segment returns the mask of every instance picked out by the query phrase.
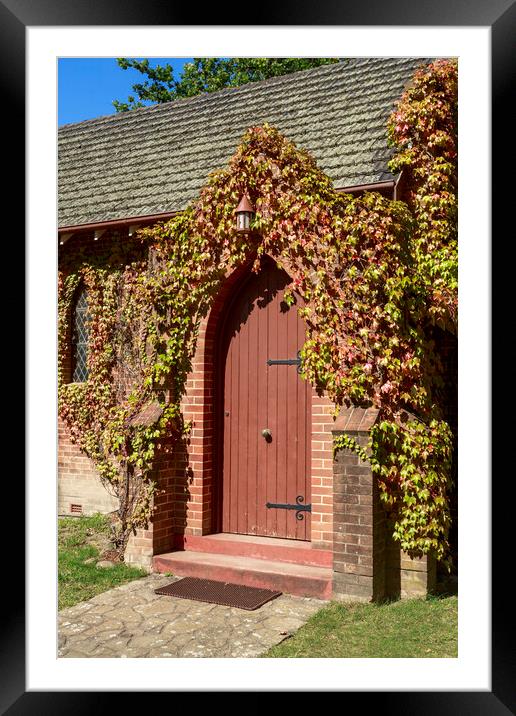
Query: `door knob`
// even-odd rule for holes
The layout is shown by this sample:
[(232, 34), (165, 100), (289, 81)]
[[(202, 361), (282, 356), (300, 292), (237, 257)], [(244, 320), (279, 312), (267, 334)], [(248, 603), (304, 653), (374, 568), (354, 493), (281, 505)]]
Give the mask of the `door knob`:
[(272, 434), (269, 428), (264, 428), (261, 432), (262, 436), (268, 441), (270, 441), (272, 438)]

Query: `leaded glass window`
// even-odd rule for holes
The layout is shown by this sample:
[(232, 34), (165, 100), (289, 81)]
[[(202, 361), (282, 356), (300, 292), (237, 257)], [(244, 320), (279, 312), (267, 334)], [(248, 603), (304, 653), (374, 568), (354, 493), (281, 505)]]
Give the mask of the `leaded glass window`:
[(83, 382), (87, 380), (88, 376), (87, 360), (88, 340), (88, 334), (87, 293), (84, 288), (80, 293), (75, 304), (73, 332), (73, 382)]

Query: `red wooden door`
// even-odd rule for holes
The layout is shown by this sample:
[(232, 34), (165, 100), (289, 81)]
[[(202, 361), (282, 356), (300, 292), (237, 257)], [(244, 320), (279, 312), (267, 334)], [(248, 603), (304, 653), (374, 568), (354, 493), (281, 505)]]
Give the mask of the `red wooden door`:
[[(266, 505), (289, 504), (308, 505), (311, 501), (310, 470), (311, 404), (311, 386), (298, 375), (297, 365), (277, 364), (268, 365), (267, 360), (295, 359), (305, 340), (305, 325), (297, 310), (298, 303), (289, 308), (283, 300), (284, 289), (290, 281), (289, 276), (267, 259), (260, 274), (252, 274), (235, 296), (228, 313), (224, 333), (223, 352), (224, 356), (223, 422), (224, 430), (223, 448), (222, 531), (226, 532), (310, 540), (310, 513)], [(262, 430), (270, 430), (270, 438), (263, 437)]]

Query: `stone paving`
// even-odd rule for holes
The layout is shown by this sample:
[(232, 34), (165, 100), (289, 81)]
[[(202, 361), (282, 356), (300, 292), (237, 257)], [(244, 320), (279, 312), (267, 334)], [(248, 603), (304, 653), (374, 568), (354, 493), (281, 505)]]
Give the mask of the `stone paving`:
[(174, 657), (256, 657), (290, 636), (327, 602), (315, 599), (283, 595), (253, 611), (154, 594), (154, 590), (180, 578), (156, 574), (120, 586), (60, 612), (58, 616), (58, 657), (155, 657), (159, 658)]

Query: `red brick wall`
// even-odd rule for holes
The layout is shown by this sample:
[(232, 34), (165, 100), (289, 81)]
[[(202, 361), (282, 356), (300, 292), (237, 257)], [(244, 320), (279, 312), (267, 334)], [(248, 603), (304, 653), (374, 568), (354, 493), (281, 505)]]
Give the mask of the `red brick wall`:
[[(182, 403), (184, 419), (192, 422), (192, 431), (186, 447), (188, 468), (190, 472), (186, 491), (182, 465), (177, 471), (175, 489), (177, 498), (175, 511), (174, 530), (178, 533), (201, 535), (216, 531), (216, 521), (214, 500), (216, 493), (216, 466), (214, 462), (215, 437), (213, 412), (215, 393), (215, 371), (217, 330), (226, 302), (235, 286), (247, 269), (243, 268), (229, 276), (209, 315), (202, 323), (191, 373), (188, 379), (186, 393)], [(333, 455), (331, 429), (333, 422), (333, 406), (325, 396), (320, 397), (313, 391), (312, 427), (312, 541), (320, 547), (329, 547), (332, 543), (332, 462)], [(185, 514), (188, 518), (185, 525)]]
[(317, 391), (313, 388), (312, 409), (312, 450), (311, 473), (312, 492), (311, 539), (314, 546), (329, 549), (333, 543), (333, 439), (331, 431), (334, 423), (334, 404), (324, 395), (318, 395)]
[(126, 561), (148, 562), (148, 554), (158, 554), (170, 551), (173, 545), (175, 535), (203, 535), (215, 531), (214, 498), (214, 415), (213, 406), (215, 386), (214, 363), (215, 340), (218, 322), (225, 304), (234, 286), (246, 271), (245, 266), (229, 276), (210, 312), (200, 325), (196, 351), (192, 364), (192, 370), (187, 379), (185, 394), (181, 403), (184, 422), (192, 421), (190, 433), (179, 441), (169, 454), (163, 454), (156, 466), (156, 478), (160, 492), (155, 499), (155, 511), (148, 534), (145, 538), (142, 529), (129, 543), (126, 553)]
[[(89, 515), (97, 512), (106, 513), (111, 512), (117, 509), (117, 500), (108, 492), (99, 479), (92, 461), (80, 451), (78, 447), (71, 442), (66, 426), (59, 418), (58, 423), (58, 515), (65, 515), (82, 514)], [(73, 509), (72, 505), (80, 507), (80, 511)]]
[[(248, 270), (248, 266), (239, 269), (229, 276), (209, 315), (201, 324), (196, 351), (182, 404), (184, 420), (192, 423), (189, 435), (172, 446), (171, 442), (164, 444), (155, 466), (154, 474), (159, 490), (155, 498), (153, 520), (148, 530), (140, 530), (131, 538), (126, 555), (127, 560), (149, 565), (151, 556), (168, 551), (173, 547), (174, 534), (208, 534), (218, 529), (215, 507), (217, 485), (216, 480), (214, 417), (215, 381), (214, 369), (218, 325), (227, 301), (236, 285)], [(312, 493), (311, 538), (314, 545), (326, 548), (331, 546), (333, 537), (332, 524), (333, 501), (332, 490), (332, 442), (333, 406), (325, 396), (319, 396), (314, 389), (312, 415)], [(99, 482), (92, 463), (70, 443), (66, 429), (62, 425), (59, 437), (59, 482), (60, 504), (64, 507), (72, 496), (88, 511), (97, 507), (103, 511), (114, 509), (114, 503)], [(86, 256), (102, 254), (111, 243), (125, 239), (107, 232), (99, 241), (94, 241), (92, 232), (72, 238), (61, 250), (61, 258), (72, 267)], [(65, 362), (65, 380), (71, 380), (72, 362), (70, 352)]]
[[(69, 432), (63, 422), (59, 418), (58, 423), (58, 511), (59, 515), (80, 514), (70, 508), (72, 504), (80, 506), (83, 514), (91, 514), (95, 512), (111, 512), (117, 508), (117, 501), (102, 484), (91, 460), (84, 455), (75, 444), (71, 442)], [(85, 232), (69, 239), (64, 245), (59, 247), (59, 266), (64, 275), (74, 270), (86, 259), (93, 257), (100, 257), (109, 252), (122, 240), (130, 241), (127, 237), (123, 240), (118, 233), (107, 232), (96, 242), (93, 232)], [(72, 342), (72, 325), (73, 317), (72, 312), (68, 322), (67, 348), (62, 362), (63, 380), (66, 384), (71, 381), (73, 369)], [(141, 250), (134, 244), (134, 257), (141, 255)], [(75, 307), (72, 303), (71, 313)]]
[[(186, 390), (182, 403), (184, 421), (191, 421), (191, 432), (156, 469), (156, 477), (163, 494), (156, 497), (152, 536), (148, 534), (146, 546), (140, 533), (130, 544), (127, 552), (133, 554), (133, 545), (141, 555), (162, 553), (171, 550), (174, 535), (203, 535), (218, 531), (217, 516), (215, 508), (217, 493), (216, 441), (214, 420), (215, 376), (217, 331), (227, 300), (249, 267), (243, 267), (229, 276), (209, 314), (201, 323), (196, 352), (192, 362), (192, 371), (187, 380)], [(333, 423), (333, 406), (326, 396), (318, 396), (314, 389), (312, 409), (312, 493), (311, 538), (315, 547), (330, 548), (333, 540), (332, 515), (333, 510), (332, 475), (333, 446), (331, 431)]]

